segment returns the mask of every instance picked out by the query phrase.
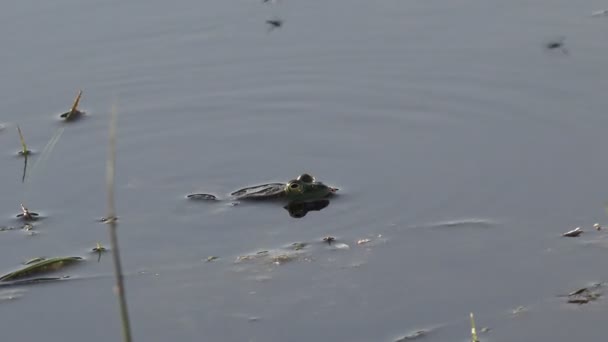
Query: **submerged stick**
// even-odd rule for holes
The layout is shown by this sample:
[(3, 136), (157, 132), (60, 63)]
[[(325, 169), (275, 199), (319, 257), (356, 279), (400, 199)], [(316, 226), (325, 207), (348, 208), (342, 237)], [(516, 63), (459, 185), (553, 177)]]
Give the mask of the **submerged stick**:
[(132, 342), (128, 310), (127, 304), (121, 263), (120, 258), (117, 233), (117, 224), (115, 208), (114, 193), (115, 159), (116, 129), (116, 119), (117, 113), (114, 105), (111, 110), (109, 133), (109, 144), (108, 157), (106, 167), (107, 206), (107, 215), (109, 226), (109, 231), (116, 283), (116, 291), (118, 296), (122, 323), (123, 339), (126, 342)]

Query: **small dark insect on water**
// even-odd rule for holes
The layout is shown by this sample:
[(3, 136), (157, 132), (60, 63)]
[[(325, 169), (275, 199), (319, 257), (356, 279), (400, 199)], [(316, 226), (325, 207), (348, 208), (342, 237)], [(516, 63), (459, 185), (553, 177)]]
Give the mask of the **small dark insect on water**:
[(277, 18), (278, 19), (272, 19), (266, 20), (266, 22), (269, 26), (269, 30), (272, 30), (280, 27), (283, 25), (283, 21), (282, 20)]
[(564, 46), (565, 42), (565, 38), (561, 37), (560, 38), (549, 41), (545, 44), (545, 48), (548, 50), (560, 50), (562, 53), (567, 54), (568, 52), (566, 48)]

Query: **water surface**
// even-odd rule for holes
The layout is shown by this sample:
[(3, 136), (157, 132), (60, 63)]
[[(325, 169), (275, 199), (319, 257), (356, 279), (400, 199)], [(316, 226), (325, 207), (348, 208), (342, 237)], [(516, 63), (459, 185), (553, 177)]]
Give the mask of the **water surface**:
[[(0, 232), (0, 270), (11, 270), (33, 256), (82, 255), (91, 259), (68, 272), (74, 280), (19, 289), (19, 299), (0, 301), (0, 328), (9, 340), (107, 341), (120, 339), (117, 302), (112, 293), (111, 260), (106, 254), (98, 264), (89, 251), (98, 240), (108, 246), (106, 226), (94, 221), (105, 214), (104, 178), (109, 108), (115, 103), (119, 111), (117, 185), (120, 238), (135, 339), (153, 341), (390, 341), (419, 329), (430, 329), (428, 341), (467, 340), (469, 311), (476, 312), (478, 325), (493, 328), (484, 338), (499, 341), (599, 340), (605, 333), (598, 319), (607, 313), (604, 301), (574, 307), (555, 296), (608, 277), (600, 262), (606, 252), (603, 233), (590, 232), (577, 239), (560, 238), (562, 231), (603, 221), (608, 157), (605, 151), (607, 69), (606, 18), (589, 17), (604, 4), (599, 1), (509, 1), (306, 1), (284, 0), (272, 5), (255, 1), (58, 1), (42, 4), (32, 1), (8, 2), (0, 15), (2, 38), (0, 159), (0, 225), (15, 225), (20, 201), (44, 215), (31, 237), (21, 231)], [(190, 192), (209, 192), (223, 196), (243, 186), (290, 179), (305, 171), (342, 190), (327, 208), (294, 220), (280, 205), (267, 203), (242, 204), (189, 202), (183, 197)], [(278, 265), (263, 260), (236, 264), (237, 256), (285, 247), (297, 241), (310, 242), (298, 260)], [(64, 129), (51, 153), (32, 155), (29, 179), (22, 185), (17, 124), (22, 128), (29, 146), (40, 153), (51, 137)], [(84, 119), (67, 125), (57, 119), (81, 87), (85, 91), (81, 105), (88, 114)], [(543, 43), (564, 35), (569, 54), (543, 49)], [(320, 242), (328, 234), (351, 247), (339, 250)], [(269, 33), (263, 21), (278, 16), (285, 25)], [(511, 309), (525, 305), (527, 312), (512, 317)], [(207, 264), (207, 256), (221, 257)]]

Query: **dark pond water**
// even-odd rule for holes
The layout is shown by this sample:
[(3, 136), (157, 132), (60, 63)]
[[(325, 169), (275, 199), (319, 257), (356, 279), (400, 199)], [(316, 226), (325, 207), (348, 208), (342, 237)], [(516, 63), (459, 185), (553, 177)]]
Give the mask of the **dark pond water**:
[[(608, 68), (607, 18), (589, 15), (607, 5), (601, 1), (541, 1), (285, 0), (267, 5), (255, 0), (161, 1), (22, 1), (6, 2), (0, 14), (2, 51), (0, 74), (0, 226), (15, 226), (20, 201), (46, 217), (35, 224), (35, 236), (19, 230), (0, 232), (0, 272), (9, 272), (31, 257), (74, 255), (88, 257), (82, 265), (59, 272), (73, 279), (57, 283), (0, 289), (0, 329), (5, 340), (115, 341), (120, 339), (117, 301), (113, 294), (111, 256), (103, 255), (100, 262), (89, 252), (97, 241), (109, 246), (106, 226), (95, 221), (105, 214), (105, 164), (110, 106), (118, 108), (117, 201), (120, 239), (135, 340), (157, 341), (392, 341), (421, 329), (428, 329), (427, 341), (466, 341), (469, 335), (468, 313), (476, 312), (478, 326), (492, 328), (480, 338), (490, 341), (599, 341), (605, 338), (608, 307), (603, 299), (578, 307), (557, 296), (593, 282), (608, 281), (605, 261), (608, 233), (591, 231), (593, 222), (606, 222), (608, 159), (606, 148)], [(295, 220), (277, 203), (192, 202), (184, 198), (190, 192), (209, 192), (222, 196), (245, 185), (291, 179), (305, 171), (341, 190), (326, 208)], [(81, 87), (84, 91), (81, 107), (89, 115), (68, 125), (58, 119)], [(32, 151), (27, 180), (22, 185), (17, 123)], [(560, 234), (578, 225), (588, 231), (576, 239), (560, 238)], [(563, 38), (567, 52), (543, 48), (549, 41)], [(296, 259), (277, 265), (272, 257), (287, 252)], [(270, 32), (264, 20), (284, 19), (283, 26)], [(270, 253), (236, 263), (238, 257), (263, 250)], [(338, 244), (330, 246), (320, 242), (325, 235), (336, 236)], [(310, 243), (298, 252), (288, 249), (293, 242)]]

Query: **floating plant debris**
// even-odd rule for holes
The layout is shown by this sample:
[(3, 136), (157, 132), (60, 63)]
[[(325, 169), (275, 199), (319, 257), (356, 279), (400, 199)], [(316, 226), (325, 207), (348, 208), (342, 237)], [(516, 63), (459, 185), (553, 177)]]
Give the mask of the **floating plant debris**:
[(592, 301), (596, 300), (602, 296), (600, 289), (602, 287), (602, 283), (597, 283), (590, 286), (578, 289), (571, 292), (567, 295), (568, 299), (567, 302), (573, 304), (586, 304)]
[(206, 258), (206, 262), (211, 262), (216, 260), (220, 258), (216, 256), (210, 256)]
[(54, 257), (56, 258), (45, 259), (38, 261), (28, 265), (28, 266), (13, 272), (11, 272), (0, 277), (0, 281), (7, 281), (23, 279), (58, 270), (82, 260), (82, 257)]
[(299, 260), (308, 260), (306, 255), (300, 250), (296, 250), (277, 249), (270, 251), (260, 251), (254, 254), (244, 255), (237, 257), (235, 263), (239, 263), (255, 261), (261, 261), (265, 263), (269, 263), (279, 265), (289, 262)]
[(113, 218), (107, 217), (103, 217), (97, 221), (104, 223), (111, 223), (116, 222), (118, 218), (116, 217), (111, 217)]
[(297, 242), (291, 244), (291, 248), (292, 248), (297, 251), (300, 250), (304, 249), (307, 245), (307, 243)]
[(31, 152), (32, 151), (28, 150), (25, 140), (19, 125), (17, 125), (17, 130), (19, 135), (21, 146), (21, 150), (17, 153), (22, 156), (26, 156), (30, 154)]
[(415, 340), (423, 337), (427, 336), (427, 335), (429, 331), (425, 330), (418, 330), (406, 335), (401, 337), (395, 340), (395, 342), (402, 342)]
[(576, 227), (576, 228), (570, 231), (563, 233), (562, 236), (567, 237), (578, 237), (584, 231), (580, 228), (582, 227)]
[(62, 114), (59, 116), (67, 121), (69, 121), (74, 120), (78, 118), (85, 113), (77, 109), (82, 95), (82, 90), (79, 90), (79, 91), (75, 99), (71, 108), (68, 112)]
[(470, 313), (471, 331), (471, 342), (479, 342), (479, 340), (477, 336), (476, 328), (474, 318), (474, 314), (472, 313)]
[(193, 194), (187, 195), (187, 198), (193, 200), (204, 200), (213, 201), (217, 200), (217, 197), (215, 195), (209, 194), (205, 194), (202, 193), (198, 194)]
[(523, 306), (518, 306), (518, 307), (512, 310), (511, 311), (511, 315), (514, 316), (518, 316), (523, 314), (529, 311), (529, 310), (527, 307)]
[(31, 153), (30, 149), (29, 151), (26, 144), (21, 130), (18, 124), (17, 128), (19, 136), (22, 149), (18, 152), (19, 155), (24, 156), (24, 165), (22, 175), (22, 183), (26, 182), (25, 181), (28, 162), (28, 157)]

